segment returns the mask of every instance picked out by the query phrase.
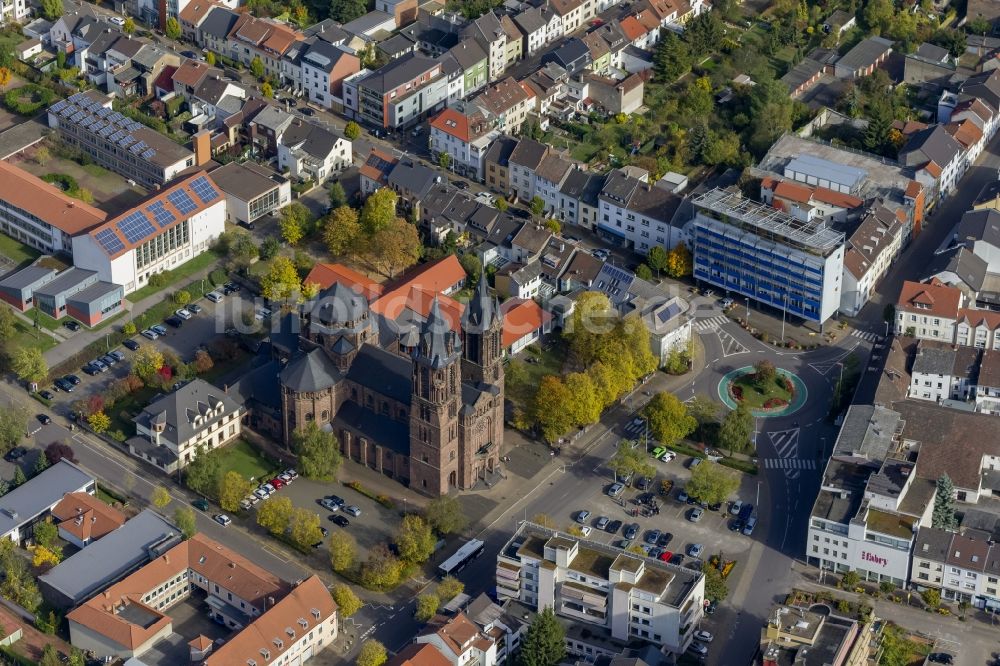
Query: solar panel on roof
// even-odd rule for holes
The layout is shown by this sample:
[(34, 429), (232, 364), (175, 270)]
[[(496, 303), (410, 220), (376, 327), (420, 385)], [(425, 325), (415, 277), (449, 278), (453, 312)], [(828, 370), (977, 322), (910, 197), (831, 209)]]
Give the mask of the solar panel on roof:
[(131, 153), (138, 155), (141, 152), (148, 147), (144, 142), (140, 141), (130, 148)]
[(674, 302), (671, 302), (657, 313), (657, 317), (662, 324), (670, 320), (680, 312), (681, 308), (679, 304)]
[(144, 213), (140, 211), (134, 211), (125, 218), (117, 223), (117, 227), (129, 243), (135, 244), (150, 236), (154, 235), (156, 231)]
[(176, 220), (176, 216), (170, 211), (166, 209), (162, 201), (156, 201), (146, 209), (153, 215), (155, 223), (161, 228), (165, 228), (169, 224)]
[(150, 148), (143, 152), (141, 156), (142, 158), (147, 160), (150, 159), (156, 155), (156, 151), (154, 149)]
[(185, 190), (177, 189), (167, 194), (167, 199), (181, 214), (186, 215), (198, 208)]
[(102, 118), (105, 118), (114, 111), (109, 107), (102, 107), (97, 111), (97, 115)]
[(126, 135), (118, 141), (118, 145), (122, 147), (126, 147), (135, 141), (130, 135)]
[(57, 113), (61, 110), (67, 106), (67, 102), (64, 100), (60, 100), (50, 108), (50, 112)]
[(106, 252), (110, 255), (115, 254), (125, 249), (124, 245), (111, 229), (104, 229), (95, 235), (96, 240), (100, 243)]
[(203, 203), (207, 204), (219, 197), (219, 193), (215, 190), (205, 176), (200, 176), (191, 182), (191, 188), (197, 196), (201, 199)]

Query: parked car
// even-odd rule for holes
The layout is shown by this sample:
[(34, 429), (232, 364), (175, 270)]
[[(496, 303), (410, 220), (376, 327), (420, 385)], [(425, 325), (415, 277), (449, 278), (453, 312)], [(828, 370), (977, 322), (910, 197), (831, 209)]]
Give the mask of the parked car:
[(613, 520), (606, 526), (605, 531), (610, 534), (615, 534), (621, 529), (622, 525), (622, 521), (618, 520)]
[(336, 505), (336, 506), (341, 507), (345, 505), (346, 501), (338, 496), (334, 495), (329, 495), (325, 497)]
[(119, 360), (110, 354), (106, 354), (101, 356), (99, 360), (104, 364), (109, 367), (116, 365)]
[(678, 491), (677, 498), (679, 502), (685, 503), (689, 500), (689, 496), (686, 491), (686, 490), (682, 488)]
[(729, 510), (732, 515), (739, 515), (742, 509), (744, 504), (742, 500), (737, 500), (732, 502)]
[(81, 379), (77, 376), (73, 374), (68, 374), (64, 376), (64, 379), (70, 383), (75, 386), (81, 384)]
[(636, 488), (642, 491), (648, 490), (652, 484), (652, 479), (649, 477), (640, 477), (636, 483)]
[(167, 329), (163, 325), (157, 324), (150, 327), (153, 331), (157, 333), (158, 335), (163, 336), (167, 334)]
[(77, 322), (73, 320), (64, 321), (62, 325), (69, 330), (73, 332), (79, 331), (81, 329), (81, 325)]
[(607, 495), (614, 498), (620, 497), (624, 491), (625, 487), (623, 483), (614, 483), (609, 487), (607, 491)]
[(58, 378), (54, 383), (56, 388), (65, 392), (73, 392), (74, 388), (73, 384), (63, 378)]
[(665, 447), (659, 446), (652, 450), (651, 455), (656, 459), (660, 459), (667, 450)]
[(595, 527), (600, 530), (605, 530), (610, 522), (609, 518), (605, 516), (602, 516), (597, 519), (595, 523)]
[(107, 354), (116, 360), (116, 361), (120, 362), (125, 359), (125, 354), (119, 350), (113, 350)]
[(342, 515), (339, 514), (329, 515), (328, 519), (335, 524), (341, 527), (347, 527), (350, 525), (350, 521)]
[(142, 336), (150, 340), (155, 340), (160, 336), (157, 332), (151, 329), (146, 329), (141, 332)]
[(580, 524), (584, 524), (591, 516), (591, 512), (587, 510), (582, 510), (577, 513), (576, 522)]
[(252, 506), (251, 502), (247, 499), (245, 498), (241, 500), (240, 499), (239, 506), (244, 510), (249, 510)]
[(42, 398), (46, 400), (51, 400), (55, 399), (55, 395), (51, 391), (47, 390), (41, 390), (38, 395)]
[(928, 661), (932, 663), (936, 663), (943, 664), (950, 666), (954, 663), (954, 659), (952, 655), (947, 653), (931, 653), (928, 657)]
[(646, 532), (644, 539), (647, 544), (655, 545), (661, 534), (660, 530), (654, 529)]
[(704, 511), (701, 507), (696, 507), (691, 509), (688, 515), (688, 520), (695, 523), (700, 522), (703, 515)]
[(109, 369), (107, 365), (100, 359), (95, 359), (90, 362), (90, 365), (96, 368), (101, 373), (105, 372)]
[(217, 514), (214, 516), (214, 520), (224, 527), (226, 527), (230, 525), (232, 521), (227, 515), (223, 514)]
[(592, 528), (589, 526), (581, 526), (580, 531), (581, 537), (588, 538), (592, 532)]
[(751, 516), (753, 512), (753, 505), (749, 503), (743, 503), (743, 504), (737, 516), (744, 522), (748, 520)]
[(631, 523), (624, 529), (623, 536), (630, 541), (635, 539), (638, 534), (640, 527), (638, 523)]
[(174, 328), (179, 328), (183, 325), (184, 321), (183, 319), (175, 315), (169, 317), (165, 319), (165, 323)]
[(343, 511), (355, 517), (359, 517), (362, 512), (360, 508), (354, 505), (343, 506), (342, 512)]
[(702, 463), (702, 458), (693, 457), (689, 463), (688, 468), (693, 471), (696, 467)]
[(751, 536), (757, 523), (757, 516), (751, 516), (745, 523), (742, 530), (742, 534), (746, 536)]
[(284, 481), (279, 478), (275, 477), (275, 478), (269, 481), (270, 485), (274, 487), (277, 490), (279, 490), (285, 486)]
[(27, 453), (27, 449), (23, 447), (17, 446), (12, 449), (5, 454), (4, 459), (9, 462), (15, 462), (21, 458)]
[(296, 470), (292, 468), (291, 468), (284, 470), (284, 474), (289, 476), (292, 480), (297, 479), (299, 475), (298, 474)]
[(91, 363), (89, 363), (81, 368), (83, 372), (89, 376), (94, 376), (100, 373), (99, 369)]
[(203, 499), (197, 499), (192, 502), (192, 506), (202, 511), (209, 511), (209, 504), (207, 500)]
[(127, 348), (132, 351), (137, 351), (140, 347), (139, 343), (132, 339), (125, 339), (122, 344)]
[(269, 497), (269, 493), (261, 487), (259, 487), (252, 492), (261, 499), (266, 499)]
[(119, 16), (113, 16), (108, 19), (112, 23), (119, 26), (124, 26), (125, 22), (125, 19)]
[(185, 58), (194, 59), (198, 59), (198, 55), (194, 52), (190, 50), (184, 50), (186, 51), (181, 51), (180, 55), (184, 56)]
[(673, 537), (672, 533), (668, 532), (663, 532), (660, 536), (657, 541), (657, 545), (661, 547), (665, 547), (669, 545)]
[(327, 498), (321, 498), (317, 500), (317, 501), (322, 507), (330, 511), (335, 511), (340, 507), (331, 500)]
[(705, 657), (708, 652), (707, 646), (697, 641), (693, 641), (686, 650), (690, 653), (696, 655), (700, 657)]
[(703, 643), (710, 643), (714, 640), (714, 636), (709, 632), (705, 630), (698, 630), (692, 635), (695, 639)]
[(219, 303), (225, 298), (222, 294), (216, 291), (212, 291), (206, 294), (207, 299), (214, 303)]
[(303, 107), (300, 111), (303, 115), (312, 117), (311, 116), (315, 115), (315, 111), (312, 109), (308, 107)]
[(191, 312), (185, 308), (181, 308), (175, 311), (176, 316), (184, 320), (189, 320), (193, 316)]
[(734, 305), (733, 299), (729, 298), (723, 298), (720, 302), (721, 307), (724, 309), (728, 309)]

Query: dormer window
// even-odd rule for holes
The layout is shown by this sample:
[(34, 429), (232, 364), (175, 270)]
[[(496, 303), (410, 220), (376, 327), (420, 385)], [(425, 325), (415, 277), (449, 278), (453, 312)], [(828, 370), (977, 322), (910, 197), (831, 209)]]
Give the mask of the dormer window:
[(283, 641), (279, 638), (275, 638), (274, 640), (273, 638), (273, 643), (278, 649), (282, 649), (283, 647)]
[(311, 610), (311, 614), (313, 615), (315, 619), (319, 620), (321, 616), (321, 612), (317, 609), (313, 608)]
[(266, 661), (270, 659), (270, 654), (269, 650), (265, 648), (261, 648), (259, 652), (264, 659)]

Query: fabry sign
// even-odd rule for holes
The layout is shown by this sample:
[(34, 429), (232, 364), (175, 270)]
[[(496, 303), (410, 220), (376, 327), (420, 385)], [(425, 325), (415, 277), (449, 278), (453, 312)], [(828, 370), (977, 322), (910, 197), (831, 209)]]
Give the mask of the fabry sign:
[(870, 553), (866, 551), (862, 551), (861, 557), (863, 561), (870, 562), (885, 567), (888, 563), (887, 559), (877, 555)]

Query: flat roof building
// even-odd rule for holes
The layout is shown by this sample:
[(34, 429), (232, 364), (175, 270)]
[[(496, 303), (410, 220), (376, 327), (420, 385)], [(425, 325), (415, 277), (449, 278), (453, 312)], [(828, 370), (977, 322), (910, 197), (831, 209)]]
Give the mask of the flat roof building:
[(62, 272), (52, 280), (35, 289), (33, 295), (35, 307), (57, 320), (69, 315), (90, 327), (107, 318), (116, 315), (123, 308), (124, 292), (120, 285), (99, 279), (99, 274), (95, 271), (74, 267)]
[(56, 269), (33, 265), (12, 274), (0, 281), (0, 299), (23, 312), (33, 307), (33, 295), (35, 290), (40, 288), (53, 280), (57, 274)]
[(241, 163), (232, 162), (212, 171), (211, 177), (226, 196), (227, 208), (227, 221), (238, 223), (250, 223), (263, 216), (276, 211), (291, 202), (290, 181), (275, 171), (251, 161)]

